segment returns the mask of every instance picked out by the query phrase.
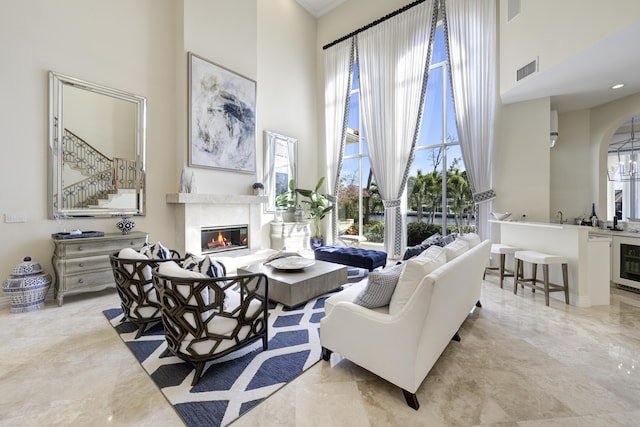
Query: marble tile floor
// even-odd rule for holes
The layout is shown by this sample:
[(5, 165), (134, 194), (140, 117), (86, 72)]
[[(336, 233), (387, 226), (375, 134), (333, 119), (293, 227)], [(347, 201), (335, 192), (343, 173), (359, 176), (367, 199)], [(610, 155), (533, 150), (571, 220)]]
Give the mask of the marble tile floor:
[[(499, 289), (497, 275), (487, 275), (482, 294), (483, 308), (474, 310), (461, 329), (461, 342), (451, 342), (418, 391), (420, 411), (407, 407), (400, 390), (337, 355), (333, 355), (331, 362), (320, 362), (235, 422), (233, 426), (529, 426), (636, 426), (640, 424), (640, 295), (612, 288), (611, 305), (579, 309), (552, 298), (550, 307), (545, 307), (543, 294), (532, 294), (530, 290), (514, 295), (509, 285)], [(181, 426), (182, 422), (105, 319), (100, 311), (120, 305), (114, 290), (91, 294), (66, 297), (64, 307), (57, 307), (52, 299), (43, 310), (12, 315), (7, 305), (0, 310), (0, 426)]]

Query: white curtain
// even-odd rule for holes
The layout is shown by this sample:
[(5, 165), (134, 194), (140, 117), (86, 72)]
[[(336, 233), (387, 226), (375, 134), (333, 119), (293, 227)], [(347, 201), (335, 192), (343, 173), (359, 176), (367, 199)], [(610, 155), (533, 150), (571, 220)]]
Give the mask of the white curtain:
[(491, 237), (488, 221), (491, 208), (491, 200), (496, 197), (493, 191), (491, 178), (494, 125), (496, 110), (496, 0), (442, 0), (448, 44), (451, 80), (455, 111), (462, 154), (477, 210), (476, 222), (479, 235), (485, 240)]
[[(354, 39), (352, 37), (326, 49), (324, 55), (325, 87), (325, 128), (327, 173), (325, 181), (327, 185), (327, 191), (337, 199), (339, 184), (339, 176), (341, 171), (345, 140), (350, 89), (351, 76), (353, 67), (353, 59)], [(335, 242), (337, 235), (337, 226), (338, 216), (336, 203), (331, 216), (331, 237), (330, 242)]]
[(386, 20), (356, 35), (358, 63), (360, 75), (360, 101), (362, 106), (364, 135), (368, 148), (371, 165), (385, 208), (385, 250), (391, 258), (400, 258), (406, 242), (406, 228), (405, 223), (406, 203), (402, 203), (418, 133), (428, 67), (431, 37), (434, 31), (436, 10), (433, 0), (427, 1)]

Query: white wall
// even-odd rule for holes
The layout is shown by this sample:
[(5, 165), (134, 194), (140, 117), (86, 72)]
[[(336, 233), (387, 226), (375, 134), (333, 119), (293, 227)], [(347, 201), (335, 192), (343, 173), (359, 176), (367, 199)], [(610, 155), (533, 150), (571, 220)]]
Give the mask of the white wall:
[(500, 124), (497, 129), (494, 147), (493, 176), (493, 187), (497, 195), (493, 203), (493, 210), (499, 212), (512, 212), (512, 219), (521, 219), (524, 213), (530, 221), (547, 221), (549, 217), (550, 154), (549, 141), (549, 126), (550, 118), (548, 97), (535, 100), (502, 106), (499, 112)]
[(515, 78), (516, 70), (538, 57), (539, 61), (539, 72), (543, 73), (605, 38), (635, 22), (640, 13), (640, 3), (636, 0), (609, 0), (605, 3), (594, 1), (587, 3), (583, 0), (521, 0), (521, 13), (509, 22), (506, 22), (508, 0), (500, 0), (501, 27), (500, 32), (500, 90), (502, 94), (518, 84)]
[[(571, 222), (577, 217), (591, 214), (591, 204), (598, 202), (593, 196), (592, 186), (590, 181), (596, 166), (592, 164), (590, 152), (590, 110), (585, 110), (559, 114), (559, 139), (554, 148), (550, 150), (551, 171), (550, 190), (551, 219), (556, 219), (555, 214), (559, 211), (563, 211), (563, 218)], [(604, 218), (606, 212), (602, 211), (597, 203), (596, 207), (598, 214)]]

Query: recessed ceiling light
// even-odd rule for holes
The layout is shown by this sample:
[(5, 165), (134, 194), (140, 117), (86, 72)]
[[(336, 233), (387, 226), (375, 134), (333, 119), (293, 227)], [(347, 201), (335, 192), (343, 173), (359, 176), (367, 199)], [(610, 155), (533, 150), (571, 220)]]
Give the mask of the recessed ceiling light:
[(623, 87), (625, 85), (622, 83), (618, 83), (620, 84), (616, 84), (611, 87), (613, 89), (618, 89)]

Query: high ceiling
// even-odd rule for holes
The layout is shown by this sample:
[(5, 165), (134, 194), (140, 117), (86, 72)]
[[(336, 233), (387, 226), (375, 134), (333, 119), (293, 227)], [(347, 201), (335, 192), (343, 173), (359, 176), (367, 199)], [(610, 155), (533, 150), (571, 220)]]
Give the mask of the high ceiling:
[(339, 5), (346, 0), (296, 0), (297, 2), (314, 16), (317, 18), (323, 15)]
[[(503, 103), (514, 103), (549, 96), (552, 108), (562, 112), (591, 108), (640, 92), (640, 55), (636, 44), (640, 37), (640, 20), (634, 24), (605, 39), (583, 52), (550, 69), (528, 76), (512, 89), (500, 95)], [(295, 0), (315, 17), (322, 16), (346, 0)], [(625, 87), (615, 90), (610, 89), (616, 83), (624, 83)]]

